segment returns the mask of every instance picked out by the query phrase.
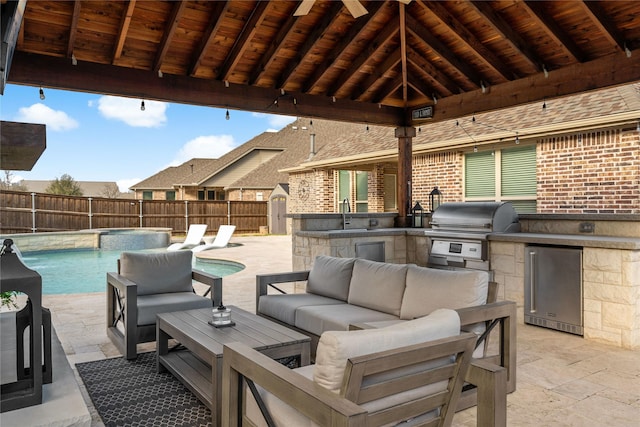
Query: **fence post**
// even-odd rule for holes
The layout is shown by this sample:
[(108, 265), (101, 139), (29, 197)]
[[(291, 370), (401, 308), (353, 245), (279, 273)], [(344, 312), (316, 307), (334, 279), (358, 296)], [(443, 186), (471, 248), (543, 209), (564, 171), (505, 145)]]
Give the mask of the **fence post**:
[(227, 202), (227, 225), (231, 225), (231, 202), (229, 199)]
[(143, 228), (143, 200), (141, 199), (139, 199), (139, 227), (142, 228)]
[(32, 233), (36, 233), (36, 217), (35, 198), (36, 194), (37, 193), (33, 192), (32, 191), (31, 196), (32, 210), (31, 208), (32, 215)]
[(189, 217), (188, 204), (188, 200), (184, 200), (185, 206), (185, 232), (188, 232), (189, 224)]
[(92, 229), (92, 197), (90, 197), (88, 198), (89, 206), (89, 211), (88, 215), (89, 219), (89, 229)]

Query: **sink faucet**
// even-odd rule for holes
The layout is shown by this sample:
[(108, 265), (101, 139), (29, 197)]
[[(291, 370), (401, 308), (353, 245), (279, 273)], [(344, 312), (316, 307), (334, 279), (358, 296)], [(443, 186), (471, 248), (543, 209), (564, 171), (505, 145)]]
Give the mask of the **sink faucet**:
[(348, 221), (345, 213), (349, 212), (350, 214), (351, 210), (350, 204), (348, 198), (344, 198), (342, 202), (342, 209), (343, 229), (347, 230), (347, 225), (351, 224), (350, 223), (351, 218), (350, 215)]

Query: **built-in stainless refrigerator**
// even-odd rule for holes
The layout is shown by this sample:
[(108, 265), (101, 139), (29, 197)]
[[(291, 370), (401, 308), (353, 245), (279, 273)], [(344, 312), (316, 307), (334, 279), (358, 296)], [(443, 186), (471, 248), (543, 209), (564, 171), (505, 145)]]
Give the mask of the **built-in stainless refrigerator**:
[(583, 335), (583, 298), (582, 275), (582, 248), (574, 248), (546, 246), (525, 246), (525, 266), (524, 319), (525, 323), (554, 329), (579, 335)]

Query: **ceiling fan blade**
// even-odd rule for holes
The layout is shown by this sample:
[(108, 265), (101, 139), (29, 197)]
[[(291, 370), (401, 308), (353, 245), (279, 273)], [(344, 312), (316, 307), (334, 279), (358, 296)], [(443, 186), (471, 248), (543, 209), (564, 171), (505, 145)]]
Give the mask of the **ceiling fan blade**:
[(365, 7), (361, 4), (359, 0), (342, 0), (345, 6), (354, 18), (357, 18), (364, 15), (368, 13), (368, 12)]
[(299, 6), (296, 10), (293, 15), (296, 16), (303, 16), (308, 14), (311, 8), (315, 2), (315, 0), (302, 0), (301, 4)]

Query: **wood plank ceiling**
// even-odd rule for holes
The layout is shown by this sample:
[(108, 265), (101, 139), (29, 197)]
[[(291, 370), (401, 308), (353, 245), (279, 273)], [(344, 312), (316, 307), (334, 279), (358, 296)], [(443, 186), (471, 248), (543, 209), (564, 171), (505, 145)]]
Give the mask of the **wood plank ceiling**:
[[(640, 1), (531, 1), (509, 0), (485, 1), (360, 1), (368, 13), (355, 19), (342, 1), (60, 1), (28, 0), (20, 28), (14, 39), (5, 40), (15, 48), (7, 82), (22, 84), (262, 112), (396, 126), (416, 125), (421, 121), (411, 115), (414, 110), (432, 105), (434, 121), (517, 105), (640, 80)], [(293, 16), (301, 3), (310, 11), (303, 16)], [(2, 0), (3, 13), (10, 10), (8, 0)]]

